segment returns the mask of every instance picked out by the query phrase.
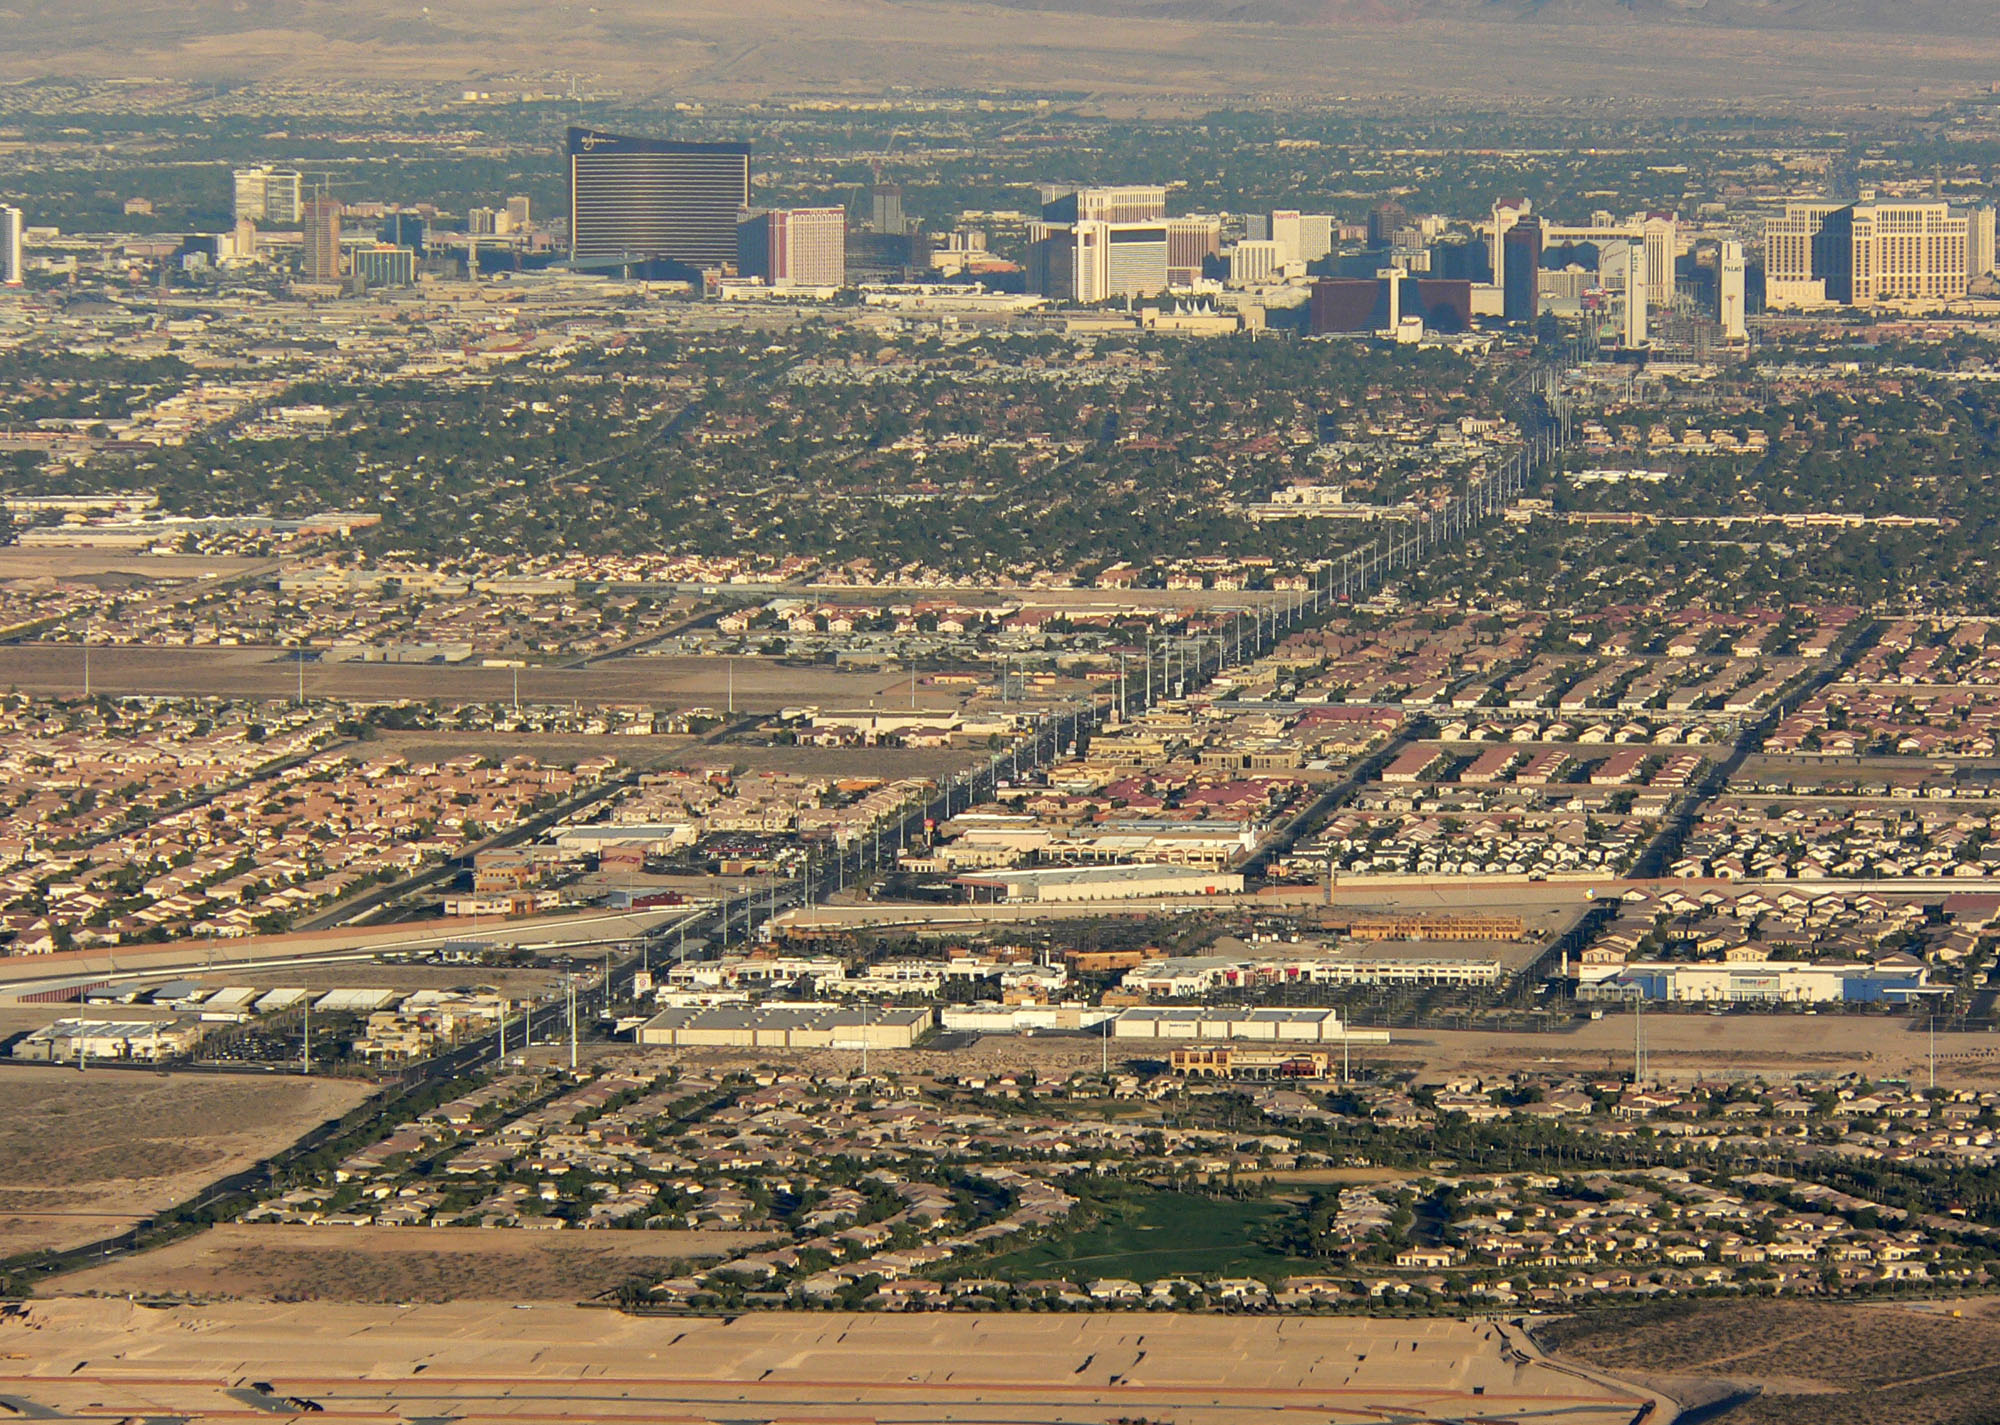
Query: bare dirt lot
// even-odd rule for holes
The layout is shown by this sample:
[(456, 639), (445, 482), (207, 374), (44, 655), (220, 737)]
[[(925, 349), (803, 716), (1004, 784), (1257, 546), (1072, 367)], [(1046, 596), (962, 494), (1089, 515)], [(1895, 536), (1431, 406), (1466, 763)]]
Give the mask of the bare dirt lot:
[(419, 762), (470, 755), (494, 758), (532, 757), (548, 765), (573, 765), (582, 760), (610, 755), (629, 765), (648, 767), (676, 760), (697, 744), (692, 737), (672, 735), (640, 735), (609, 737), (600, 735), (428, 732), (378, 732), (368, 751), (394, 752)]
[(1734, 1425), (1984, 1425), (2000, 1417), (2000, 1313), (1992, 1301), (1901, 1306), (1815, 1304), (1795, 1302), (1675, 1302), (1586, 1314), (1538, 1330), (1537, 1337), (1556, 1348), (1557, 1357), (1641, 1377), (1682, 1400), (1725, 1395), (1729, 1389), (1760, 1392), (1720, 1418)]
[(834, 748), (777, 745), (767, 746), (733, 741), (693, 748), (674, 759), (679, 765), (724, 765), (745, 767), (756, 771), (830, 777), (878, 777), (886, 779), (948, 775), (983, 760), (986, 753), (968, 749)]
[(333, 1418), (499, 1420), (895, 1422), (900, 1425), (977, 1421), (1006, 1425), (1101, 1425), (1108, 1420), (1171, 1420), (1180, 1425), (1359, 1425), (1391, 1419), (1560, 1419), (1568, 1425), (1627, 1425), (1646, 1407), (1646, 1395), (1614, 1381), (1549, 1369), (1509, 1327), (1483, 1322), (1148, 1315), (881, 1315), (754, 1313), (730, 1319), (644, 1318), (559, 1306), (508, 1308), (462, 1303), (404, 1309), (332, 1305), (218, 1304), (153, 1310), (118, 1301), (34, 1301), (21, 1316), (0, 1319), (0, 1392), (20, 1414), (241, 1416), (247, 1403), (230, 1385), (261, 1380), (279, 1397), (305, 1397)]
[(367, 1086), (337, 1080), (281, 1078), (251, 1080), (121, 1069), (92, 1071), (12, 1066), (0, 1071), (0, 1256), (83, 1243), (114, 1234), (139, 1219), (193, 1195), (199, 1188), (293, 1142), (312, 1126), (344, 1112), (366, 1096)]
[(0, 550), (0, 580), (47, 578), (79, 579), (113, 575), (172, 581), (236, 576), (275, 566), (272, 561), (258, 558), (192, 555), (151, 555), (127, 551), (57, 548), (27, 548), (12, 546)]
[(652, 1282), (677, 1273), (682, 1262), (727, 1256), (766, 1240), (758, 1234), (721, 1231), (598, 1232), (224, 1224), (196, 1237), (48, 1282), (43, 1294), (67, 1296), (98, 1294), (336, 1302), (575, 1301), (597, 1298), (634, 1279)]
[[(1666, 1082), (1687, 1082), (1706, 1075), (1730, 1071), (1776, 1076), (1862, 1074), (1874, 1077), (1920, 1077), (1928, 1072), (1928, 1038), (1919, 1023), (1902, 1016), (1646, 1013), (1643, 1020), (1650, 1076)], [(1524, 1069), (1629, 1069), (1633, 1059), (1634, 1019), (1629, 1013), (1608, 1013), (1604, 1019), (1565, 1033), (1525, 1034), (1422, 1030), (1394, 1033), (1392, 1045), (1371, 1051), (1373, 1056), (1418, 1063), (1428, 1075), (1465, 1071), (1495, 1078)], [(2000, 1035), (1939, 1035), (1937, 1067), (1939, 1083), (1990, 1085), (2000, 1078)]]
[[(1650, 1077), (1669, 1083), (1734, 1072), (1777, 1079), (1856, 1072), (1877, 1078), (1899, 1076), (1921, 1079), (1928, 1072), (1927, 1035), (1904, 1017), (1646, 1014), (1645, 1029)], [(1524, 1033), (1393, 1028), (1389, 1045), (1354, 1044), (1351, 1059), (1357, 1073), (1384, 1067), (1415, 1070), (1422, 1081), (1437, 1082), (1460, 1073), (1498, 1080), (1520, 1071), (1629, 1071), (1632, 1063), (1633, 1018), (1616, 1013), (1562, 1032)], [(870, 1059), (874, 1071), (916, 1075), (935, 1073), (995, 1073), (1026, 1068), (1057, 1077), (1097, 1067), (1104, 1048), (1096, 1034), (986, 1037), (967, 1048), (875, 1052)], [(841, 1074), (860, 1069), (859, 1052), (701, 1049), (648, 1050), (646, 1057), (722, 1071), (779, 1063)], [(1989, 1086), (2000, 1081), (2000, 1035), (1939, 1035), (1937, 1067), (1938, 1083)], [(1165, 1045), (1114, 1039), (1109, 1048), (1113, 1061), (1164, 1055)], [(614, 1056), (636, 1052), (615, 1048), (602, 1051)]]
[[(639, 703), (668, 708), (728, 706), (732, 695), (737, 712), (766, 712), (797, 703), (835, 708), (908, 707), (907, 675), (880, 672), (858, 673), (792, 666), (764, 658), (710, 659), (691, 657), (633, 657), (604, 660), (585, 668), (530, 667), (519, 670), (518, 696), (525, 703)], [(290, 698), (297, 692), (300, 669), (282, 650), (250, 648), (174, 648), (99, 646), (90, 649), (90, 687), (100, 694)], [(515, 696), (514, 670), (457, 665), (307, 662), (303, 677), (305, 696), (369, 701), (438, 699), (447, 703), (505, 703)], [(76, 645), (20, 644), (0, 647), (0, 686), (38, 695), (72, 695), (83, 689), (84, 649)], [(957, 707), (960, 699), (944, 690), (919, 688), (920, 707)]]

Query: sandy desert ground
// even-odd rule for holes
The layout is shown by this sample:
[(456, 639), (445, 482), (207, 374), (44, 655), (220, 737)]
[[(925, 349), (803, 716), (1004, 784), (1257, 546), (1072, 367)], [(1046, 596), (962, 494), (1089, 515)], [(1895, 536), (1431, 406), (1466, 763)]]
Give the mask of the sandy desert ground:
[(634, 1279), (650, 1282), (679, 1273), (678, 1263), (729, 1256), (767, 1240), (759, 1234), (726, 1231), (548, 1232), (448, 1228), (344, 1227), (224, 1224), (157, 1250), (65, 1276), (44, 1286), (43, 1295), (178, 1295), (198, 1298), (354, 1302), (574, 1302), (597, 1298)]
[(346, 1112), (371, 1090), (351, 1081), (271, 1077), (252, 1080), (120, 1070), (88, 1072), (57, 1068), (10, 1067), (0, 1072), (0, 1256), (84, 1243), (109, 1236), (295, 1141), (314, 1125)]
[[(1795, 1075), (1834, 1077), (1851, 1072), (1878, 1078), (1901, 1076), (1925, 1083), (1928, 1072), (1928, 1035), (1908, 1019), (1831, 1016), (1648, 1014), (1643, 1019), (1651, 1079), (1682, 1084), (1699, 1077), (1738, 1074), (1786, 1081)], [(1635, 1025), (1631, 1015), (1614, 1013), (1563, 1032), (1515, 1033), (1444, 1029), (1392, 1030), (1389, 1045), (1356, 1045), (1352, 1059), (1357, 1072), (1380, 1067), (1415, 1070), (1425, 1083), (1465, 1074), (1496, 1081), (1516, 1072), (1630, 1072)], [(1096, 1036), (988, 1036), (967, 1049), (876, 1052), (870, 1066), (877, 1073), (994, 1073), (1029, 1068), (1046, 1077), (1097, 1069), (1103, 1048)], [(1989, 1087), (2000, 1081), (2000, 1034), (1938, 1035), (1937, 1082)], [(600, 1051), (614, 1059), (662, 1064), (687, 1063), (714, 1071), (780, 1062), (781, 1051), (610, 1048)], [(781, 1061), (833, 1074), (859, 1070), (859, 1052), (803, 1050)], [(1109, 1049), (1114, 1060), (1144, 1056), (1143, 1042), (1113, 1040)]]
[[(519, 672), (518, 695), (523, 703), (644, 703), (655, 706), (725, 708), (732, 694), (738, 712), (767, 712), (797, 702), (841, 709), (909, 706), (907, 673), (848, 673), (789, 666), (763, 658), (709, 659), (690, 657), (633, 657), (592, 664), (589, 668), (525, 668)], [(289, 698), (298, 690), (300, 670), (281, 650), (241, 648), (192, 649), (116, 646), (90, 650), (90, 687), (100, 694), (192, 695)], [(307, 662), (302, 672), (305, 695), (374, 701), (398, 699), (504, 703), (515, 697), (514, 673), (502, 667)], [(84, 653), (77, 645), (19, 644), (0, 647), (0, 687), (37, 695), (75, 695), (83, 689)], [(958, 694), (919, 686), (919, 707), (957, 707)]]
[(571, 1307), (499, 1308), (469, 1304), (396, 1308), (242, 1305), (165, 1308), (73, 1300), (33, 1304), (0, 1324), (0, 1397), (28, 1412), (241, 1413), (262, 1382), (277, 1395), (311, 1400), (330, 1418), (450, 1418), (461, 1421), (880, 1421), (911, 1425), (963, 1421), (1098, 1425), (1109, 1419), (1173, 1420), (1179, 1425), (1357, 1425), (1387, 1419), (1560, 1417), (1569, 1425), (1628, 1425), (1645, 1406), (1646, 1395), (1603, 1377), (1545, 1367), (1509, 1329), (1484, 1322), (1087, 1315), (977, 1317), (762, 1313), (727, 1320), (639, 1318)]

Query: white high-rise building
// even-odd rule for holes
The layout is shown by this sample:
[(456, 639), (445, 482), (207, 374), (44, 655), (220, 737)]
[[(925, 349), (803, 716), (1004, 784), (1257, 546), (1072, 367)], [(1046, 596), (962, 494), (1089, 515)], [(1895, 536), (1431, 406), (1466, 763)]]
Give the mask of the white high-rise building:
[(1747, 341), (1746, 284), (1746, 266), (1743, 245), (1740, 241), (1726, 240), (1721, 243), (1718, 266), (1718, 317), (1725, 339), (1733, 343)]
[(1094, 221), (1117, 225), (1162, 221), (1166, 216), (1166, 188), (1160, 185), (1124, 185), (1120, 186), (1081, 189), (1075, 195), (1077, 206), (1077, 221)]
[(1677, 216), (1668, 212), (1647, 214), (1639, 226), (1646, 262), (1646, 288), (1651, 305), (1664, 308), (1671, 304), (1676, 284), (1676, 262), (1679, 250), (1679, 226)]
[(259, 167), (233, 170), (234, 218), (287, 226), (300, 224), (303, 214), (303, 177), (298, 171)]
[(1766, 220), (1766, 304), (1772, 308), (1830, 304), (1868, 308), (1884, 302), (1930, 303), (1955, 300), (1965, 295), (1975, 243), (1971, 236), (1972, 216), (1938, 201), (1835, 203), (1811, 201), (1788, 203), (1782, 216)]
[(1168, 230), (1165, 222), (1116, 223), (1086, 220), (1076, 223), (1072, 231), (1075, 301), (1088, 304), (1118, 298), (1130, 299), (1158, 294), (1168, 289)]
[(20, 208), (0, 205), (0, 285), (20, 286), (24, 280), (23, 235), (24, 217)]
[(1053, 224), (1072, 224), (1091, 221), (1118, 224), (1157, 222), (1165, 219), (1167, 189), (1161, 185), (1124, 185), (1086, 188), (1051, 187), (1043, 190), (1043, 221)]
[(1299, 260), (1309, 264), (1331, 255), (1334, 245), (1334, 233), (1337, 225), (1335, 217), (1330, 214), (1305, 213), (1299, 216)]
[(1601, 250), (1599, 277), (1606, 290), (1622, 299), (1622, 315), (1620, 327), (1620, 344), (1627, 349), (1637, 349), (1647, 345), (1648, 331), (1649, 260), (1646, 243), (1640, 240), (1609, 244)]
[(271, 224), (289, 226), (303, 223), (305, 211), (305, 199), (302, 175), (296, 171), (284, 170), (271, 170), (266, 177), (266, 218)]
[(1303, 213), (1297, 210), (1275, 210), (1269, 215), (1268, 240), (1279, 243), (1285, 263), (1311, 263), (1327, 256), (1332, 252), (1333, 215)]
[(1489, 256), (1492, 279), (1496, 284), (1504, 281), (1505, 263), (1504, 246), (1507, 233), (1532, 213), (1532, 199), (1497, 199), (1492, 206), (1489, 233)]
[(845, 207), (825, 207), (778, 210), (754, 214), (739, 225), (739, 264), (746, 275), (759, 276), (775, 288), (839, 288), (845, 284)]
[(1167, 220), (1168, 276), (1172, 285), (1191, 286), (1202, 278), (1206, 259), (1220, 254), (1222, 222), (1216, 216), (1189, 216)]
[(233, 216), (239, 221), (263, 222), (267, 220), (266, 191), (266, 179), (270, 170), (262, 168), (233, 170)]
[(1301, 214), (1296, 210), (1273, 210), (1270, 220), (1269, 239), (1278, 245), (1283, 263), (1301, 262)]
[(1829, 304), (1824, 231), (1827, 218), (1842, 208), (1837, 202), (1788, 202), (1782, 214), (1765, 220), (1762, 234), (1765, 257), (1765, 298), (1767, 309), (1790, 309), (1820, 307)]
[(1387, 308), (1385, 330), (1392, 334), (1397, 333), (1402, 319), (1401, 306), (1403, 271), (1393, 266), (1376, 270), (1376, 279), (1386, 285)]
[(1968, 212), (1968, 277), (1973, 280), (1994, 275), (2000, 264), (2000, 254), (1996, 254), (1996, 213), (1994, 207), (1982, 205)]
[(1229, 252), (1229, 282), (1236, 286), (1253, 285), (1271, 281), (1281, 276), (1286, 259), (1283, 245), (1275, 240), (1255, 241), (1246, 240), (1238, 243)]

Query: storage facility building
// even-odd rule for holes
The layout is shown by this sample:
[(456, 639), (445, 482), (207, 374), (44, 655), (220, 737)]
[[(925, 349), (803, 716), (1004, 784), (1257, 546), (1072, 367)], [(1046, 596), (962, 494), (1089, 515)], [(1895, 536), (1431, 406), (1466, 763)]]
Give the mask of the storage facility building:
[(637, 1029), (637, 1043), (648, 1046), (777, 1048), (908, 1049), (936, 1022), (931, 1008), (861, 1008), (767, 1004), (753, 1006), (676, 1007), (662, 1011)]
[(1224, 1009), (1220, 1008), (1133, 1008), (1122, 1011), (1113, 1022), (1113, 1038), (1147, 1040), (1241, 1040), (1312, 1043), (1349, 1041), (1353, 1042), (1388, 1043), (1388, 1033), (1380, 1030), (1353, 1030), (1343, 1024), (1336, 1010), (1309, 1008)]
[(952, 882), (966, 900), (984, 902), (1083, 902), (1240, 894), (1245, 888), (1241, 873), (1182, 866), (1147, 864), (989, 871), (958, 877)]

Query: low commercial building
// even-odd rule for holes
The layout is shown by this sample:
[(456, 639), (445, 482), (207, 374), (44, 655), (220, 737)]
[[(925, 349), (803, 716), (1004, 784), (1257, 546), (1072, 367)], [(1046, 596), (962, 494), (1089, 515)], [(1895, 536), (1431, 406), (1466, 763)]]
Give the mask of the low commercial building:
[(202, 1025), (173, 1021), (128, 1021), (60, 1019), (25, 1036), (13, 1046), (9, 1056), (24, 1061), (59, 1063), (109, 1059), (153, 1061), (185, 1054), (197, 1044), (205, 1031)]
[(1579, 999), (1646, 1000), (1680, 1003), (1857, 1003), (1910, 1004), (1943, 992), (1928, 985), (1928, 969), (1910, 956), (1891, 956), (1876, 962), (1811, 962), (1735, 959), (1720, 961), (1627, 963), (1611, 974), (1579, 987)]
[(1348, 924), (1347, 933), (1352, 939), (1363, 941), (1405, 940), (1418, 941), (1472, 941), (1517, 939), (1524, 933), (1525, 923), (1518, 914), (1470, 914), (1466, 915), (1419, 915), (1357, 919)]
[(1121, 977), (1120, 989), (1159, 998), (1189, 998), (1220, 990), (1246, 990), (1295, 984), (1492, 986), (1501, 983), (1505, 972), (1499, 960), (1390, 957), (1362, 958), (1323, 955), (1290, 959), (1252, 959), (1213, 955), (1165, 958), (1138, 965)]
[(1245, 889), (1241, 873), (1194, 867), (1150, 864), (995, 871), (958, 877), (953, 882), (965, 900), (980, 902), (1080, 902), (1239, 894)]
[(835, 1008), (812, 1005), (719, 1006), (671, 1008), (661, 1012), (636, 1030), (637, 1043), (650, 1046), (816, 1049), (909, 1049), (935, 1024), (935, 1012), (929, 1008)]
[(1118, 1039), (1204, 1041), (1241, 1040), (1300, 1043), (1347, 1042), (1388, 1043), (1388, 1033), (1378, 1030), (1354, 1030), (1343, 1024), (1337, 1010), (1308, 1008), (1223, 1009), (1219, 1008), (1135, 1008), (1122, 1011), (1112, 1023), (1112, 1036)]
[(1174, 1074), (1196, 1078), (1295, 1079), (1325, 1079), (1331, 1075), (1333, 1055), (1323, 1050), (1223, 1046), (1214, 1047), (1175, 1048), (1171, 1053), (1171, 1067)]
[(664, 853), (679, 847), (694, 845), (699, 836), (699, 827), (693, 822), (665, 823), (611, 823), (564, 826), (556, 832), (554, 839), (557, 850), (579, 853), (600, 853), (611, 848), (631, 846), (650, 852)]
[(1108, 1020), (1115, 1018), (1117, 1011), (1076, 1005), (1022, 1006), (998, 1006), (983, 1004), (975, 1007), (943, 1009), (940, 1014), (941, 1027), (946, 1031), (986, 1034), (1008, 1034), (1035, 1031), (1079, 1031), (1099, 1028)]
[(1332, 985), (1370, 985), (1494, 986), (1501, 982), (1506, 971), (1497, 959), (1399, 958), (1322, 958), (1285, 963), (1275, 970), (1279, 981)]
[(341, 1013), (363, 1015), (385, 1008), (399, 998), (395, 991), (389, 989), (356, 987), (330, 990), (318, 998), (312, 1008), (323, 1013)]

